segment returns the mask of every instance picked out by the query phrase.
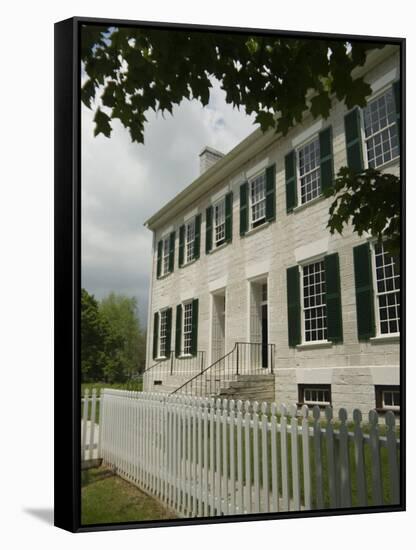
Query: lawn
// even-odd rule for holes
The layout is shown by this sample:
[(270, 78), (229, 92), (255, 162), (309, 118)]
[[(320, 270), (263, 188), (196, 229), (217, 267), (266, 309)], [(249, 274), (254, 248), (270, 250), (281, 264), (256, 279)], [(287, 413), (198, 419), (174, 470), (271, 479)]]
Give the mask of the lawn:
[(104, 467), (82, 471), (81, 508), (81, 523), (85, 525), (105, 523), (115, 523), (133, 521), (142, 521), (172, 519), (176, 517), (173, 513), (162, 506), (158, 501), (144, 493), (134, 486), (113, 473), (110, 469)]

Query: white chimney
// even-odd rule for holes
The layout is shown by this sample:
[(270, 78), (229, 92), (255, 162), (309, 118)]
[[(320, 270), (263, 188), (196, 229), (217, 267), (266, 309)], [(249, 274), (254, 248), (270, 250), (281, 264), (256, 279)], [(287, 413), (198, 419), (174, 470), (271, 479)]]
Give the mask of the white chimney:
[(206, 171), (212, 166), (219, 160), (224, 157), (224, 154), (206, 145), (199, 155), (200, 159), (200, 175)]

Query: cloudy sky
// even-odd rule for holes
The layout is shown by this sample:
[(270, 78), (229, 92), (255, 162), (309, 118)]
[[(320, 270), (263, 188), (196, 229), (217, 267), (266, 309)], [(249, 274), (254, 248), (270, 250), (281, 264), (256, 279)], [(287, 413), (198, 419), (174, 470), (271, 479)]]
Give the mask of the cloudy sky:
[(214, 81), (210, 102), (204, 109), (198, 101), (185, 101), (170, 114), (164, 117), (151, 111), (145, 115), (149, 121), (145, 127), (144, 144), (132, 144), (128, 132), (115, 120), (111, 137), (93, 136), (93, 111), (82, 105), (82, 286), (101, 299), (111, 291), (137, 297), (140, 318), (145, 324), (147, 316), (148, 292), (151, 257), (151, 232), (143, 226), (143, 222), (180, 191), (190, 184), (199, 174), (199, 153), (206, 144), (226, 153), (257, 128), (251, 117), (225, 103), (225, 95)]

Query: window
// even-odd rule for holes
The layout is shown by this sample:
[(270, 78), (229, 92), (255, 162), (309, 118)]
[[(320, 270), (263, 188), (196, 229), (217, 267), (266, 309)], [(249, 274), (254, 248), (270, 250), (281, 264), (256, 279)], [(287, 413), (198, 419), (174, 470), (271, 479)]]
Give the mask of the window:
[(183, 305), (183, 344), (182, 348), (183, 350), (183, 354), (192, 354), (192, 314), (193, 306), (192, 302), (188, 302)]
[(225, 242), (225, 234), (226, 230), (225, 225), (225, 198), (224, 198), (214, 206), (214, 234), (215, 246), (219, 246)]
[(265, 172), (257, 176), (250, 181), (250, 199), (251, 227), (253, 228), (265, 222), (266, 220), (266, 205)]
[(374, 168), (378, 167), (391, 160), (399, 156), (399, 151), (398, 130), (396, 122), (396, 111), (392, 88), (389, 88), (386, 92), (369, 102), (367, 106), (363, 109), (363, 117), (364, 129), (368, 166)]
[(331, 404), (331, 389), (330, 385), (322, 384), (323, 385), (315, 384), (310, 384), (306, 385), (299, 385), (298, 389), (299, 391), (299, 404), (326, 406)]
[(304, 331), (304, 341), (309, 342), (327, 340), (327, 334), (326, 292), (325, 271), (324, 260), (303, 266), (302, 276), (303, 280), (303, 309)]
[(388, 254), (384, 249), (383, 243), (376, 243), (374, 246), (374, 257), (376, 285), (376, 310), (378, 313), (378, 330), (379, 334), (395, 334), (400, 332), (400, 274), (398, 261)]
[(186, 263), (191, 262), (195, 257), (195, 218), (193, 220), (185, 224), (185, 259)]
[(396, 411), (400, 411), (400, 386), (375, 386), (376, 402), (376, 408), (380, 409)]
[(320, 175), (320, 146), (319, 137), (316, 138), (302, 147), (297, 151), (299, 180), (300, 182), (300, 193), (301, 205), (319, 196), (321, 192)]
[(170, 242), (170, 238), (168, 237), (163, 240), (162, 251), (162, 275), (168, 274), (169, 270), (169, 264)]
[(159, 335), (159, 357), (166, 357), (167, 345), (167, 309), (160, 312), (159, 318), (160, 320)]

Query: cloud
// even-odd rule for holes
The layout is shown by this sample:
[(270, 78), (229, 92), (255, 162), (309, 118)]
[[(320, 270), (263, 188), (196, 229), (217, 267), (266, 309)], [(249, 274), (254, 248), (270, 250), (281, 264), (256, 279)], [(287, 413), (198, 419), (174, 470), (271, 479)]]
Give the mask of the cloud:
[(93, 137), (93, 112), (82, 105), (82, 285), (100, 299), (112, 291), (137, 297), (141, 321), (146, 324), (148, 294), (151, 260), (151, 232), (143, 226), (144, 221), (189, 184), (199, 175), (199, 153), (206, 144), (226, 153), (254, 130), (253, 118), (225, 103), (225, 95), (217, 81), (213, 81), (210, 103), (204, 109), (198, 101), (185, 101), (173, 110), (173, 116), (147, 112), (148, 123), (145, 127), (145, 145), (132, 144), (127, 130), (116, 120), (113, 124), (113, 132), (110, 139), (101, 136)]

